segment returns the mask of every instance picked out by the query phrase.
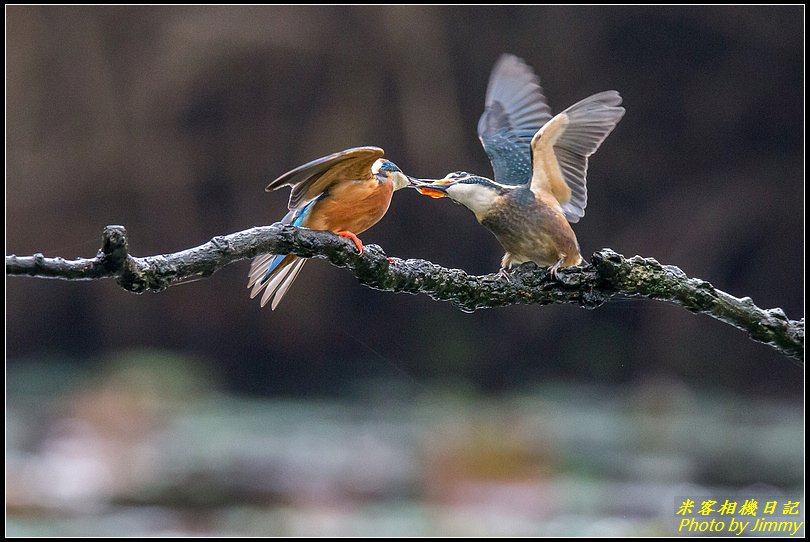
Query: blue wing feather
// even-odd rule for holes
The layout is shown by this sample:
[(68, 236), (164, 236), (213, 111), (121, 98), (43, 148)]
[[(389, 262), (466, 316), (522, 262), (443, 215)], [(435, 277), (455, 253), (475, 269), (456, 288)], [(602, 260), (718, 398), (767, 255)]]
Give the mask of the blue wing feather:
[(530, 183), (532, 175), (531, 142), (534, 135), (552, 116), (551, 111), (547, 104), (538, 78), (524, 61), (513, 55), (502, 55), (493, 69), (489, 82), (486, 99), (486, 108), (479, 121), (478, 132), (481, 142), (491, 161), (496, 182), (515, 185)]

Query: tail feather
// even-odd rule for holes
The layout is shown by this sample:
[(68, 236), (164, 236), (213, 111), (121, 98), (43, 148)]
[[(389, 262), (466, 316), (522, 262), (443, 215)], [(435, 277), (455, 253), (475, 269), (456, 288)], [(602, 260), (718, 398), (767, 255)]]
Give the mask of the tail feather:
[(265, 284), (264, 292), (261, 297), (260, 306), (263, 308), (274, 295), (280, 286), (286, 279), (293, 267), (289, 264), (279, 268), (278, 270)]
[(272, 274), (267, 280), (263, 280), (258, 286), (254, 286), (254, 290), (258, 293), (264, 288), (264, 293), (261, 300), (261, 304), (262, 308), (266, 304), (268, 300), (287, 276), (291, 270), (291, 266), (295, 259), (295, 257), (291, 257), (288, 261), (276, 268)]
[[(278, 288), (271, 304), (271, 310), (275, 310), (281, 300), (285, 295), (297, 277), (306, 261), (305, 259), (298, 259), (296, 262), (290, 265), (290, 271), (285, 279), (281, 283)], [(264, 304), (264, 299), (262, 305)]]
[(252, 288), (250, 294), (251, 300), (263, 292), (260, 304), (263, 308), (272, 298), (273, 302), (270, 308), (275, 309), (297, 276), (306, 260), (293, 255), (282, 255), (265, 254), (256, 257), (252, 263), (249, 275), (248, 287)]
[(268, 263), (277, 255), (269, 254), (264, 254), (255, 257), (251, 264), (251, 265), (247, 287), (249, 288), (253, 287), (255, 283), (266, 275), (269, 268)]

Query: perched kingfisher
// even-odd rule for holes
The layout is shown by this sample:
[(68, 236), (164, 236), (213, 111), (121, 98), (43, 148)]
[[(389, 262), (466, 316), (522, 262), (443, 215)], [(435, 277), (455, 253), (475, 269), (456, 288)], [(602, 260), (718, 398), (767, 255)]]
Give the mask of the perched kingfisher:
[(463, 172), (452, 173), (439, 180), (423, 180), (413, 185), (420, 193), (436, 198), (447, 197), (471, 210), (479, 222), (494, 234), (506, 251), (501, 264), (502, 270), (529, 261), (547, 267), (554, 276), (560, 266), (576, 266), (582, 261), (578, 242), (570, 224), (580, 221), (587, 204), (586, 176), (589, 158), (624, 115), (620, 95), (615, 91), (602, 92), (586, 98), (553, 117), (537, 77), (525, 62), (513, 55), (503, 55), (495, 65), (487, 89), (485, 110), (478, 123), (478, 134), (494, 170), (495, 180)]
[[(378, 222), (387, 212), (393, 193), (409, 184), (408, 179), (394, 163), (383, 158), (384, 151), (376, 147), (358, 147), (339, 152), (311, 161), (284, 174), (269, 184), (266, 192), (285, 186), (292, 187), (288, 205), (289, 211), (280, 222), (315, 230), (326, 230), (351, 239), (361, 254), (365, 248), (356, 234), (362, 233)], [(261, 300), (262, 307), (272, 298), (271, 308), (275, 309), (294, 281), (306, 260), (293, 254), (285, 255), (264, 254), (254, 257), (249, 274), (248, 288), (252, 288), (250, 296), (254, 298), (264, 290)]]

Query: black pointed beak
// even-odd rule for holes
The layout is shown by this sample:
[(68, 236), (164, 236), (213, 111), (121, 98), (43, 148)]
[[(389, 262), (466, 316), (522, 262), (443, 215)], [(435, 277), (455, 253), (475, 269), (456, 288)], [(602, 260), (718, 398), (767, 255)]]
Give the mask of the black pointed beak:
[(416, 188), (417, 186), (421, 186), (432, 183), (436, 180), (432, 179), (426, 179), (418, 178), (406, 175), (409, 182), (408, 186), (412, 188)]

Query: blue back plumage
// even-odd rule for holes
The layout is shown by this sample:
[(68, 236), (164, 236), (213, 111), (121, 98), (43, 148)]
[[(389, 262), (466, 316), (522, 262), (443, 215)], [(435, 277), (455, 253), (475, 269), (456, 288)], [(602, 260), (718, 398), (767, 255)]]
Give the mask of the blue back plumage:
[(533, 137), (540, 128), (552, 118), (551, 110), (546, 103), (538, 78), (524, 61), (513, 55), (502, 55), (493, 69), (487, 91), (485, 110), (478, 123), (478, 134), (483, 146), (491, 161), (496, 181), (503, 184), (517, 185), (530, 183), (532, 175), (531, 142)]

